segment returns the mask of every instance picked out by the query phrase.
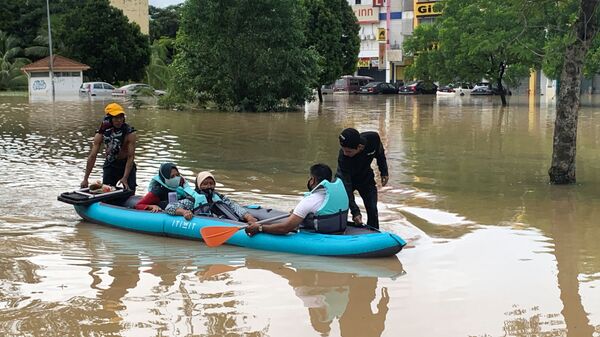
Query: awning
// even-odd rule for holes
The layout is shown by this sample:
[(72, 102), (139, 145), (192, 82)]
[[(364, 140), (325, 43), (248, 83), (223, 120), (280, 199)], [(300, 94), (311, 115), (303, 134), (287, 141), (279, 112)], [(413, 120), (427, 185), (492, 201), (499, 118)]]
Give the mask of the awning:
[(379, 51), (377, 50), (361, 50), (359, 53), (358, 57), (361, 58), (378, 58), (379, 56)]

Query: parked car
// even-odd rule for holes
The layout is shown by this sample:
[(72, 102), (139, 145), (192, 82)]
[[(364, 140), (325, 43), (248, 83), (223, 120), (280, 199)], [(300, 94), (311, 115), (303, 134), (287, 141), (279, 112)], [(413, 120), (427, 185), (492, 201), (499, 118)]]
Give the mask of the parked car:
[(156, 90), (151, 86), (147, 84), (133, 83), (135, 84), (129, 84), (113, 90), (112, 93), (113, 96), (134, 96), (138, 94), (141, 90), (146, 89), (151, 91), (157, 96), (161, 96), (166, 94), (166, 92), (162, 90)]
[(439, 96), (457, 96), (455, 95), (464, 96), (465, 94), (469, 94), (471, 93), (473, 89), (473, 85), (472, 85), (468, 83), (459, 83), (455, 84), (449, 84), (445, 86), (438, 87), (436, 94)]
[(420, 80), (420, 81), (413, 82), (399, 88), (399, 94), (435, 94), (437, 91), (437, 86), (431, 81)]
[(321, 88), (321, 93), (324, 95), (333, 94), (333, 84), (329, 84), (327, 85), (322, 85)]
[(361, 89), (359, 88), (375, 80), (371, 77), (367, 76), (360, 76), (346, 75), (335, 81), (333, 88), (334, 93), (356, 93)]
[(91, 96), (110, 96), (115, 88), (111, 84), (104, 82), (85, 82), (81, 84), (79, 91), (80, 94), (85, 94)]
[(398, 94), (398, 89), (394, 85), (390, 83), (380, 82), (371, 82), (363, 86), (362, 86), (358, 92), (360, 94)]

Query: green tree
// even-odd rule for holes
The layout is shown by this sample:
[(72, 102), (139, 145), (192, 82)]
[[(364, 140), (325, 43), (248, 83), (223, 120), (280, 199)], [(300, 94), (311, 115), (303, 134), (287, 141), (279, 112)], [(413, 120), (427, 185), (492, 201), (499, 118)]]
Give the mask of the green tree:
[(89, 78), (112, 82), (133, 80), (137, 81), (143, 79), (145, 67), (149, 62), (150, 51), (148, 39), (142, 34), (138, 25), (134, 23), (130, 23), (122, 11), (111, 6), (107, 0), (87, 0), (77, 2), (67, 1), (70, 5), (64, 14), (59, 14), (58, 22), (53, 31), (56, 42), (65, 46), (60, 52), (64, 55), (86, 64), (92, 68), (86, 72)]
[(576, 148), (578, 113), (580, 100), (581, 81), (583, 77), (583, 70), (587, 58), (594, 60), (589, 62), (591, 68), (598, 64), (598, 49), (594, 50), (594, 41), (597, 48), (599, 42), (598, 32), (600, 28), (599, 0), (577, 0), (574, 12), (569, 16), (572, 20), (569, 30), (561, 37), (552, 40), (551, 44), (564, 46), (564, 54), (562, 66), (557, 66), (561, 71), (553, 143), (553, 152), (551, 166), (548, 171), (551, 183), (558, 184), (571, 184), (576, 182)]
[(342, 46), (343, 68), (343, 74), (353, 74), (357, 67), (358, 56), (360, 48), (360, 43), (359, 34), (360, 26), (354, 13), (351, 6), (344, 0), (338, 0), (340, 3), (340, 17), (342, 29)]
[(296, 0), (259, 0), (250, 2), (245, 0), (219, 1), (201, 0), (189, 0), (184, 4), (181, 25), (177, 37), (177, 45), (178, 53), (173, 65), (175, 79), (172, 91), (182, 95), (188, 100), (211, 101), (222, 109), (232, 109), (244, 111), (266, 111), (299, 105), (312, 96), (311, 88), (315, 88), (317, 69), (317, 56), (314, 50), (305, 48), (304, 26), (305, 12)]
[[(518, 0), (508, 0), (500, 2), (493, 0), (446, 0), (437, 5), (444, 14), (430, 27), (416, 28), (414, 35), (405, 42), (405, 51), (414, 54), (415, 61), (412, 66), (414, 74), (428, 74), (430, 78), (445, 82), (457, 80), (466, 80), (475, 81), (484, 78), (494, 81), (500, 90), (503, 105), (507, 104), (503, 83), (514, 84), (521, 78), (527, 76), (532, 68), (538, 68), (542, 61), (545, 31), (545, 23), (541, 15), (524, 15), (524, 13), (534, 13), (535, 3)], [(426, 60), (419, 60), (423, 54)]]
[(174, 39), (166, 38), (162, 38), (159, 40), (154, 41), (150, 48), (151, 49), (150, 64), (146, 67), (145, 78), (145, 83), (147, 83), (158, 89), (166, 89), (171, 77), (171, 70), (168, 65), (169, 61), (169, 50), (173, 49)]
[(151, 43), (161, 38), (166, 37), (174, 39), (179, 28), (180, 17), (182, 4), (165, 7), (167, 8), (160, 8), (152, 6), (149, 6), (150, 23), (149, 29)]
[[(304, 0), (302, 3), (308, 14), (308, 18), (306, 21), (306, 28), (307, 48), (313, 48), (319, 55), (319, 65), (320, 71), (318, 75), (317, 88), (319, 102), (322, 102), (321, 85), (332, 83), (347, 71), (353, 72), (356, 62), (360, 45), (360, 41), (358, 38), (358, 31), (359, 27), (356, 18), (347, 1), (343, 0), (334, 0), (330, 1), (320, 0)], [(345, 15), (349, 11), (353, 20), (347, 20)], [(346, 34), (352, 34), (357, 39), (349, 39)], [(352, 65), (350, 68), (348, 62)]]
[(20, 43), (19, 39), (0, 30), (0, 90), (18, 90), (27, 88), (27, 76), (19, 69), (30, 62), (27, 58), (20, 57), (24, 50), (20, 47)]
[(44, 0), (2, 0), (0, 3), (0, 30), (5, 32), (11, 36), (20, 40), (24, 46), (30, 45), (36, 37), (41, 24), (46, 17), (46, 4)]

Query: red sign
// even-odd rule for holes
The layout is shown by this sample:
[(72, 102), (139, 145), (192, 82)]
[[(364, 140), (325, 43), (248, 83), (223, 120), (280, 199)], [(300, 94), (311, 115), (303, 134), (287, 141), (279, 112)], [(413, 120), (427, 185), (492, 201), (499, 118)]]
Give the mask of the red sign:
[(384, 1), (385, 0), (373, 0), (373, 7), (383, 7)]

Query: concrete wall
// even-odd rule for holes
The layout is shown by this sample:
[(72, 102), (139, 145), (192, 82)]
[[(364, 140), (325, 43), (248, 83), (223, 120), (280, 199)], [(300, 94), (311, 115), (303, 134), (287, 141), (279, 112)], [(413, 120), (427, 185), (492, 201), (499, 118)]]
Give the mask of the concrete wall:
[[(58, 96), (71, 96), (78, 95), (79, 89), (83, 82), (80, 70), (75, 72), (55, 72), (57, 76), (54, 77), (55, 95)], [(49, 75), (43, 76), (34, 75), (29, 77), (28, 90), (29, 88), (29, 95), (33, 97), (52, 97), (51, 84), (51, 80)], [(71, 76), (76, 73), (77, 73), (77, 76)], [(68, 74), (69, 76), (62, 76)]]

